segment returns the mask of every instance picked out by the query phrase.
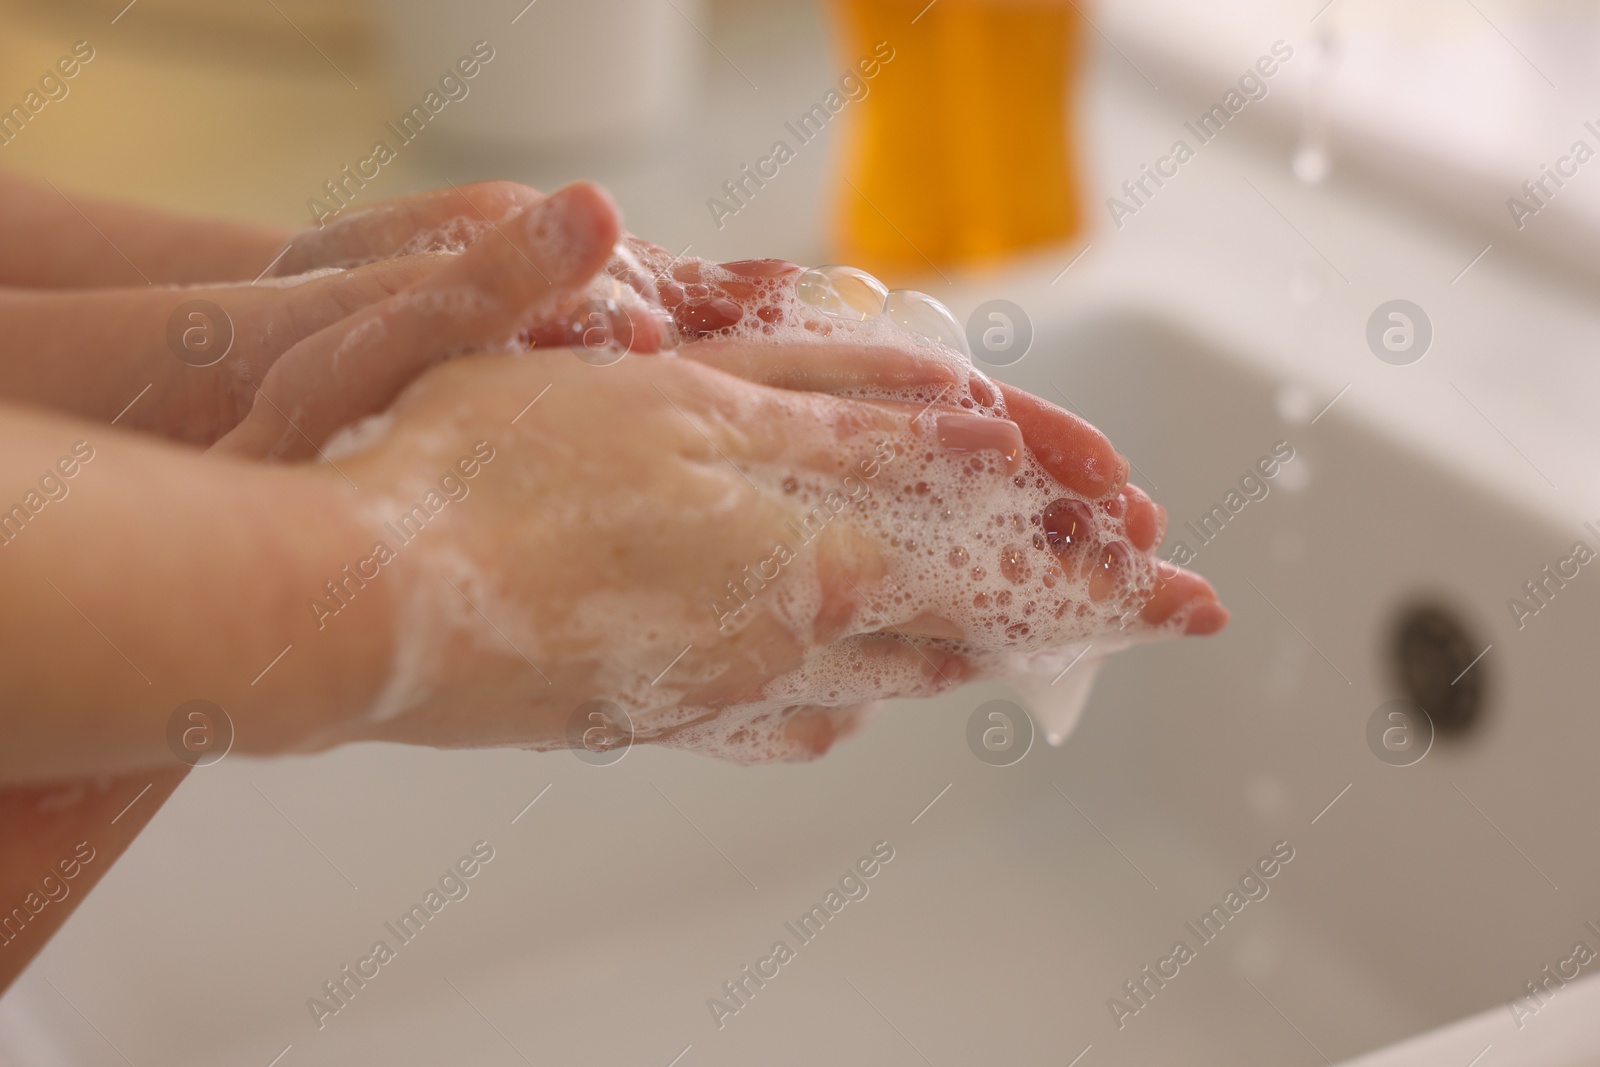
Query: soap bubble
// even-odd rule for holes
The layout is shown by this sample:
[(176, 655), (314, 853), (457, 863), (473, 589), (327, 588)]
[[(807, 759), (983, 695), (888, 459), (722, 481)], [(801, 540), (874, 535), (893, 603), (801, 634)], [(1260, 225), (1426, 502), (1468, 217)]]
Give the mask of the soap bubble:
[(895, 290), (889, 293), (883, 307), (884, 312), (897, 326), (927, 342), (935, 343), (971, 358), (964, 330), (949, 309), (938, 300), (926, 294), (911, 290)]
[(830, 315), (863, 321), (882, 314), (890, 294), (886, 286), (875, 277), (856, 268), (839, 265), (826, 265), (806, 270), (797, 281), (797, 294), (800, 300)]
[(655, 278), (646, 269), (624, 239), (618, 242), (604, 271), (588, 285), (584, 298), (568, 317), (565, 341), (584, 362), (599, 366), (610, 365), (620, 360), (633, 349), (639, 330), (654, 319), (663, 330), (662, 347), (675, 343), (671, 318), (662, 307)]

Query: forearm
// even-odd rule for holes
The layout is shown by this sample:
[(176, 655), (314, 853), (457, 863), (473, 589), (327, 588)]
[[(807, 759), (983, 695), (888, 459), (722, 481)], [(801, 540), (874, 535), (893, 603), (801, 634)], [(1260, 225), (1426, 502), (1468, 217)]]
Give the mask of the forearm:
[(146, 769), (119, 775), (18, 787), (0, 787), (0, 824), (8, 829), (0, 838), (0, 993), (29, 964), (180, 784), (190, 768), (175, 764), (171, 768)]
[(223, 368), (197, 368), (183, 363), (169, 348), (166, 337), (168, 322), (191, 290), (139, 289), (64, 290), (47, 292), (0, 288), (0, 399), (35, 405), (105, 423), (127, 412), (119, 422), (125, 429), (139, 426), (159, 410), (194, 410), (197, 416), (208, 415), (207, 398)]
[(153, 208), (99, 200), (74, 191), (0, 172), (0, 285), (40, 288), (77, 288), (155, 284), (194, 284), (212, 281), (249, 281), (265, 270), (289, 239), (289, 229), (191, 217)]
[(373, 538), (356, 517), (353, 492), (334, 471), (265, 467), (227, 461), (141, 440), (103, 428), (0, 407), (0, 587), (9, 610), (0, 614), (0, 735), (0, 784), (47, 780), (147, 766), (172, 766), (165, 733), (174, 708), (199, 698), (218, 704), (234, 722), (236, 750), (265, 753), (305, 746), (337, 734), (337, 724), (371, 705), (390, 663), (392, 591), (381, 580), (368, 583), (332, 624), (318, 620), (307, 604), (347, 564), (370, 553)]

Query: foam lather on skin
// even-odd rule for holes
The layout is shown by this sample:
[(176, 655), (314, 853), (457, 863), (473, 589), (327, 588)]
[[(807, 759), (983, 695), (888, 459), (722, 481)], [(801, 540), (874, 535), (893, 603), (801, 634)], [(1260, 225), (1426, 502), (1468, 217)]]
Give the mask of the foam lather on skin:
[[(862, 590), (850, 637), (808, 650), (800, 667), (768, 683), (760, 698), (707, 719), (676, 740), (743, 763), (782, 757), (795, 746), (782, 735), (784, 709), (797, 706), (848, 707), (872, 702), (885, 694), (930, 695), (974, 676), (1006, 679), (1016, 685), (1053, 743), (1062, 741), (1077, 719), (1100, 658), (1135, 639), (1156, 636), (1135, 619), (1155, 588), (1155, 561), (1127, 545), (1122, 520), (1060, 486), (1031, 456), (1023, 455), (1015, 472), (999, 452), (952, 453), (940, 447), (932, 421), (907, 452), (882, 465), (858, 500), (842, 502), (838, 481), (755, 464), (740, 465), (757, 484), (791, 501), (796, 517), (788, 544), (796, 558), (768, 583), (760, 573), (725, 597), (729, 632), (751, 624), (765, 612), (796, 634), (810, 634), (822, 602), (810, 534), (842, 521), (879, 548), (887, 574), (869, 590)], [(893, 635), (917, 615), (950, 624), (950, 638), (904, 638), (900, 654), (884, 655), (882, 634)], [(644, 704), (632, 709), (642, 736), (666, 722), (701, 718), (710, 709), (677, 709), (665, 719)], [(1182, 611), (1158, 628), (1162, 635), (1183, 632)]]
[[(727, 635), (770, 616), (808, 648), (799, 667), (772, 680), (755, 699), (720, 709), (692, 706), (693, 677), (676, 670), (672, 685), (616, 675), (611, 698), (628, 709), (641, 739), (675, 730), (671, 742), (743, 763), (793, 756), (796, 746), (783, 732), (792, 708), (829, 709), (842, 725), (886, 695), (928, 695), (978, 675), (1010, 680), (1033, 709), (1051, 743), (1060, 743), (1075, 724), (1103, 656), (1135, 642), (1182, 633), (1190, 611), (1182, 608), (1154, 629), (1137, 618), (1157, 586), (1157, 559), (1130, 546), (1123, 518), (1106, 502), (1087, 499), (1060, 484), (1026, 449), (953, 451), (941, 435), (936, 413), (915, 419), (908, 437), (838, 459), (838, 471), (827, 476), (757, 463), (738, 463), (743, 475), (789, 506), (794, 517), (781, 550), (727, 589), (717, 609)], [(962, 373), (965, 390), (861, 388), (854, 396), (963, 407), (975, 415), (1006, 418), (1003, 394), (967, 359), (954, 316), (923, 293), (888, 293), (872, 277), (847, 268), (822, 268), (795, 279), (792, 271), (762, 276), (760, 264), (663, 263), (646, 245), (634, 247), (644, 266), (662, 277), (659, 302), (682, 336), (787, 343), (814, 341), (904, 345), (907, 331)], [(886, 575), (864, 591), (846, 636), (822, 646), (811, 641), (824, 600), (814, 539), (836, 524), (877, 547)], [(906, 628), (949, 632), (949, 637), (901, 637)], [(905, 619), (938, 620), (910, 628)]]
[[(612, 702), (627, 713), (633, 734), (745, 763), (810, 755), (786, 729), (799, 711), (827, 716), (845, 733), (886, 696), (929, 696), (977, 676), (1009, 680), (1032, 707), (1050, 741), (1062, 741), (1080, 713), (1099, 660), (1131, 642), (1184, 633), (1191, 608), (1181, 607), (1157, 627), (1138, 618), (1158, 587), (1157, 559), (1132, 547), (1119, 498), (1089, 499), (1064, 486), (1021, 443), (1000, 390), (971, 364), (954, 316), (925, 294), (888, 290), (862, 272), (832, 266), (807, 272), (768, 260), (723, 265), (677, 259), (629, 238), (589, 295), (621, 329), (602, 331), (604, 344), (626, 343), (628, 317), (653, 316), (669, 348), (702, 339), (905, 347), (908, 334), (951, 368), (961, 386), (893, 388), (864, 384), (841, 395), (912, 403), (926, 410), (892, 433), (855, 435), (829, 459), (834, 469), (731, 459), (743, 479), (709, 509), (747, 507), (750, 484), (790, 516), (772, 553), (697, 604), (615, 589), (580, 595), (560, 621), (560, 634), (543, 634), (493, 573), (482, 573), (465, 557), (421, 547), (397, 550), (430, 571), (429, 596), (403, 608), (396, 670), (373, 715), (400, 718), (430, 699), (443, 647), (462, 640), (503, 655), (507, 642), (529, 661), (551, 667), (555, 647), (586, 650), (587, 698)], [(705, 650), (752, 628), (777, 626), (799, 651), (786, 668), (758, 666), (765, 684), (752, 691), (726, 685), (731, 662)], [(838, 553), (873, 557), (873, 580), (840, 596)], [(612, 499), (647, 529), (662, 502), (643, 492), (637, 501)], [(356, 452), (383, 434), (383, 426), (368, 426), (340, 438), (337, 452)], [(815, 422), (816, 405), (796, 397), (796, 434)], [(581, 526), (575, 517), (551, 513), (554, 526)], [(853, 607), (847, 619), (830, 618), (842, 599)], [(698, 654), (683, 656), (691, 634)], [(628, 375), (627, 363), (605, 373)]]

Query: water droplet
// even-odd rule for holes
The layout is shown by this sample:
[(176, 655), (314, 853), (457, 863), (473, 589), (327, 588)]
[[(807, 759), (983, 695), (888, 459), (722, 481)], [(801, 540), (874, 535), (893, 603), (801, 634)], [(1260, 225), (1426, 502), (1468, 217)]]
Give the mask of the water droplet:
[(1316, 185), (1325, 181), (1331, 170), (1331, 158), (1326, 149), (1320, 144), (1305, 144), (1295, 153), (1292, 164), (1293, 173), (1302, 182), (1309, 185)]
[(1286, 384), (1277, 391), (1275, 398), (1275, 408), (1280, 418), (1289, 424), (1302, 425), (1308, 424), (1315, 413), (1315, 401), (1310, 392), (1305, 386), (1297, 384)]

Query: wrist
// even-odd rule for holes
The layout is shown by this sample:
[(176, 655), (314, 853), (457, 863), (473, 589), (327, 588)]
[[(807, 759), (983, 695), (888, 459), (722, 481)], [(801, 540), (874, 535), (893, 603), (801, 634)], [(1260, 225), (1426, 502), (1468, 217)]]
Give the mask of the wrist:
[(247, 713), (259, 717), (259, 726), (245, 748), (265, 752), (319, 749), (362, 736), (385, 688), (395, 660), (396, 606), (405, 602), (405, 577), (397, 568), (377, 562), (385, 555), (378, 547), (387, 540), (369, 494), (359, 492), (332, 466), (260, 467), (245, 465), (261, 483), (259, 498), (274, 530), (269, 550), (279, 564), (269, 579), (275, 587), (272, 615), (281, 662), (248, 686)]

